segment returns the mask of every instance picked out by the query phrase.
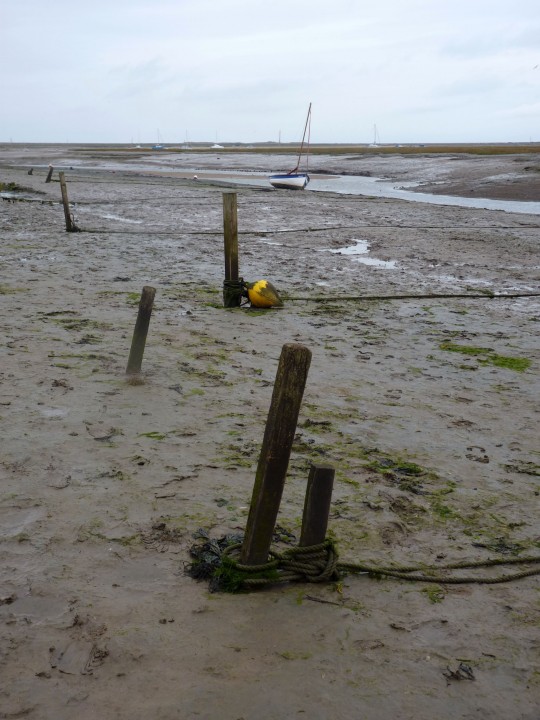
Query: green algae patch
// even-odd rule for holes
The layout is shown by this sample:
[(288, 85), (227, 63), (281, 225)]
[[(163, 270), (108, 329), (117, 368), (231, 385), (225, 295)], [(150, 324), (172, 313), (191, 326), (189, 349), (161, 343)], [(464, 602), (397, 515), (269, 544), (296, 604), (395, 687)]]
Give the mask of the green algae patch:
[(414, 463), (392, 458), (385, 456), (371, 461), (364, 466), (368, 469), (384, 475), (389, 474), (396, 473), (407, 476), (419, 476), (425, 474), (424, 469)]
[(364, 449), (364, 456), (367, 462), (361, 464), (361, 469), (376, 473), (388, 484), (396, 486), (401, 490), (416, 495), (431, 495), (431, 487), (438, 482), (438, 475), (432, 470), (421, 466), (409, 459), (399, 455), (393, 456), (376, 448)]
[(128, 292), (126, 296), (126, 303), (129, 305), (136, 305), (139, 303), (141, 295), (137, 292)]
[(224, 554), (221, 559), (221, 566), (215, 569), (213, 577), (219, 588), (225, 592), (234, 593), (245, 592), (247, 588), (246, 589), (245, 580), (260, 580), (268, 582), (279, 582), (280, 578), (277, 568), (271, 567), (255, 571), (245, 571), (238, 567), (235, 561)]
[(444, 342), (439, 345), (440, 350), (451, 352), (458, 353), (478, 358), (478, 362), (483, 365), (490, 365), (520, 372), (524, 371), (530, 367), (531, 361), (527, 358), (515, 357), (500, 355), (490, 348), (461, 345), (451, 342)]
[(4, 182), (0, 182), (0, 192), (23, 192), (28, 191), (33, 192), (32, 188), (23, 187), (14, 182), (10, 182), (6, 183)]
[(455, 510), (442, 502), (439, 497), (433, 499), (431, 504), (433, 513), (439, 516), (443, 520), (455, 519), (460, 518), (460, 513)]
[(422, 589), (422, 591), (427, 597), (431, 603), (436, 604), (441, 602), (444, 600), (446, 593), (443, 587), (439, 585), (431, 585)]
[(444, 342), (439, 345), (441, 350), (469, 355), (473, 356), (484, 355), (488, 354), (493, 353), (493, 349), (489, 348), (470, 346), (460, 345), (455, 343), (449, 342)]
[(27, 292), (29, 288), (23, 288), (10, 286), (3, 284), (0, 283), (0, 295), (4, 295), (13, 294), (20, 292)]
[(417, 464), (399, 457), (392, 457), (386, 454), (378, 453), (378, 451), (368, 451), (366, 452), (369, 456), (372, 452), (376, 452), (378, 456), (365, 465), (366, 468), (382, 474), (396, 473), (404, 476), (415, 477), (428, 475), (428, 471)]
[(236, 469), (240, 467), (251, 468), (256, 461), (256, 457), (258, 450), (258, 445), (250, 442), (242, 442), (242, 438), (239, 438), (239, 441), (235, 443), (223, 443), (220, 449), (222, 454), (213, 460), (228, 469)]
[(487, 359), (488, 363), (498, 367), (506, 368), (520, 372), (524, 371), (530, 367), (531, 361), (527, 358), (518, 358), (495, 355)]

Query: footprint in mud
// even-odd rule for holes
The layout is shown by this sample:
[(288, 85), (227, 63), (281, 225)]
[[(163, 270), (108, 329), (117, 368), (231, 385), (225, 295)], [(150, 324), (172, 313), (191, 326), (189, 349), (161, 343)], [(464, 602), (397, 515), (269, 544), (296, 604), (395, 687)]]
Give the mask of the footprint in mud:
[(456, 427), (466, 427), (470, 428), (475, 426), (477, 424), (473, 422), (465, 419), (456, 419), (450, 423), (449, 427), (453, 426)]
[(104, 660), (109, 654), (107, 649), (99, 647), (91, 642), (83, 640), (76, 640), (68, 642), (66, 646), (59, 650), (51, 648), (50, 662), (51, 668), (56, 669), (61, 673), (75, 675), (91, 675), (96, 668), (103, 664)]
[(483, 463), (489, 463), (490, 461), (488, 456), (484, 448), (479, 446), (471, 446), (467, 448), (466, 458), (473, 461)]
[(397, 521), (390, 521), (380, 528), (379, 532), (382, 542), (386, 545), (391, 545), (395, 543), (399, 543), (407, 533), (407, 529), (404, 523)]

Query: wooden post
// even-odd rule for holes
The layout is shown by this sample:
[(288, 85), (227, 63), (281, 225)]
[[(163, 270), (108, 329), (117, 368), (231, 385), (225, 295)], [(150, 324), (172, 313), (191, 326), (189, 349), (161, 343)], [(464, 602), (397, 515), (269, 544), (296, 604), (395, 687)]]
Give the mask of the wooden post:
[(46, 178), (45, 183), (49, 183), (51, 180), (53, 172), (54, 169), (52, 165), (49, 165), (49, 168), (48, 173)]
[(239, 562), (250, 565), (262, 564), (267, 561), (284, 485), (301, 403), (311, 360), (311, 351), (303, 345), (290, 343), (283, 346), (278, 368), (255, 479), (250, 509)]
[(237, 206), (237, 193), (223, 193), (224, 248), (225, 254), (225, 278), (223, 295), (225, 307), (239, 307), (241, 302), (241, 294), (239, 286), (238, 247)]
[(140, 373), (146, 341), (153, 305), (156, 289), (150, 286), (144, 286), (142, 292), (139, 304), (138, 314), (133, 335), (130, 353), (126, 371), (127, 374), (136, 374)]
[(59, 178), (60, 184), (65, 218), (66, 230), (68, 232), (74, 232), (78, 229), (73, 221), (70, 213), (68, 197), (67, 192), (67, 186), (65, 180), (65, 176), (64, 172), (59, 172)]
[(311, 465), (306, 492), (300, 541), (299, 545), (303, 547), (317, 545), (325, 541), (335, 472), (332, 466), (325, 464)]

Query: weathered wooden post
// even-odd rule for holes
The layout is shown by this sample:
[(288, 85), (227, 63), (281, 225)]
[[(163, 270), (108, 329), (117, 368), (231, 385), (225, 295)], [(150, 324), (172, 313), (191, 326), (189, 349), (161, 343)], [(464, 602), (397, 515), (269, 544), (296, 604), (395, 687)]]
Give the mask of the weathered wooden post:
[(126, 373), (132, 375), (140, 373), (146, 341), (156, 290), (150, 286), (144, 286), (142, 292), (139, 304), (138, 315), (136, 322), (127, 366)]
[(51, 180), (53, 172), (54, 169), (52, 165), (49, 165), (48, 173), (46, 178), (45, 183), (49, 183)]
[(225, 256), (225, 278), (223, 288), (223, 298), (225, 307), (239, 307), (241, 303), (242, 287), (242, 283), (239, 278), (238, 255), (237, 199), (237, 193), (223, 193), (224, 248)]
[(68, 232), (74, 232), (79, 231), (73, 220), (70, 211), (67, 190), (67, 186), (65, 180), (65, 176), (64, 172), (59, 172), (59, 178), (60, 184), (65, 218), (66, 230)]
[(258, 464), (244, 540), (240, 555), (240, 562), (249, 565), (259, 565), (267, 561), (284, 485), (301, 403), (311, 360), (311, 351), (303, 345), (290, 343), (283, 346), (279, 363)]
[(335, 469), (331, 466), (326, 464), (315, 464), (311, 466), (307, 485), (299, 546), (303, 547), (321, 544), (325, 542), (335, 473)]

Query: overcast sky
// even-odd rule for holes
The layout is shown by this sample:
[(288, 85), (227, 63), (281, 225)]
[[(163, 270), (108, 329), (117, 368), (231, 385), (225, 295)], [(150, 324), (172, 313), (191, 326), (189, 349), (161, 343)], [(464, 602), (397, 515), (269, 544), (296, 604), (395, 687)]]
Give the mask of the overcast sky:
[(373, 142), (375, 125), (380, 142), (540, 141), (540, 0), (249, 0), (0, 0), (0, 141), (29, 142), (151, 142), (180, 143), (184, 141), (247, 142), (270, 140), (299, 141), (309, 102), (313, 103), (312, 142)]

